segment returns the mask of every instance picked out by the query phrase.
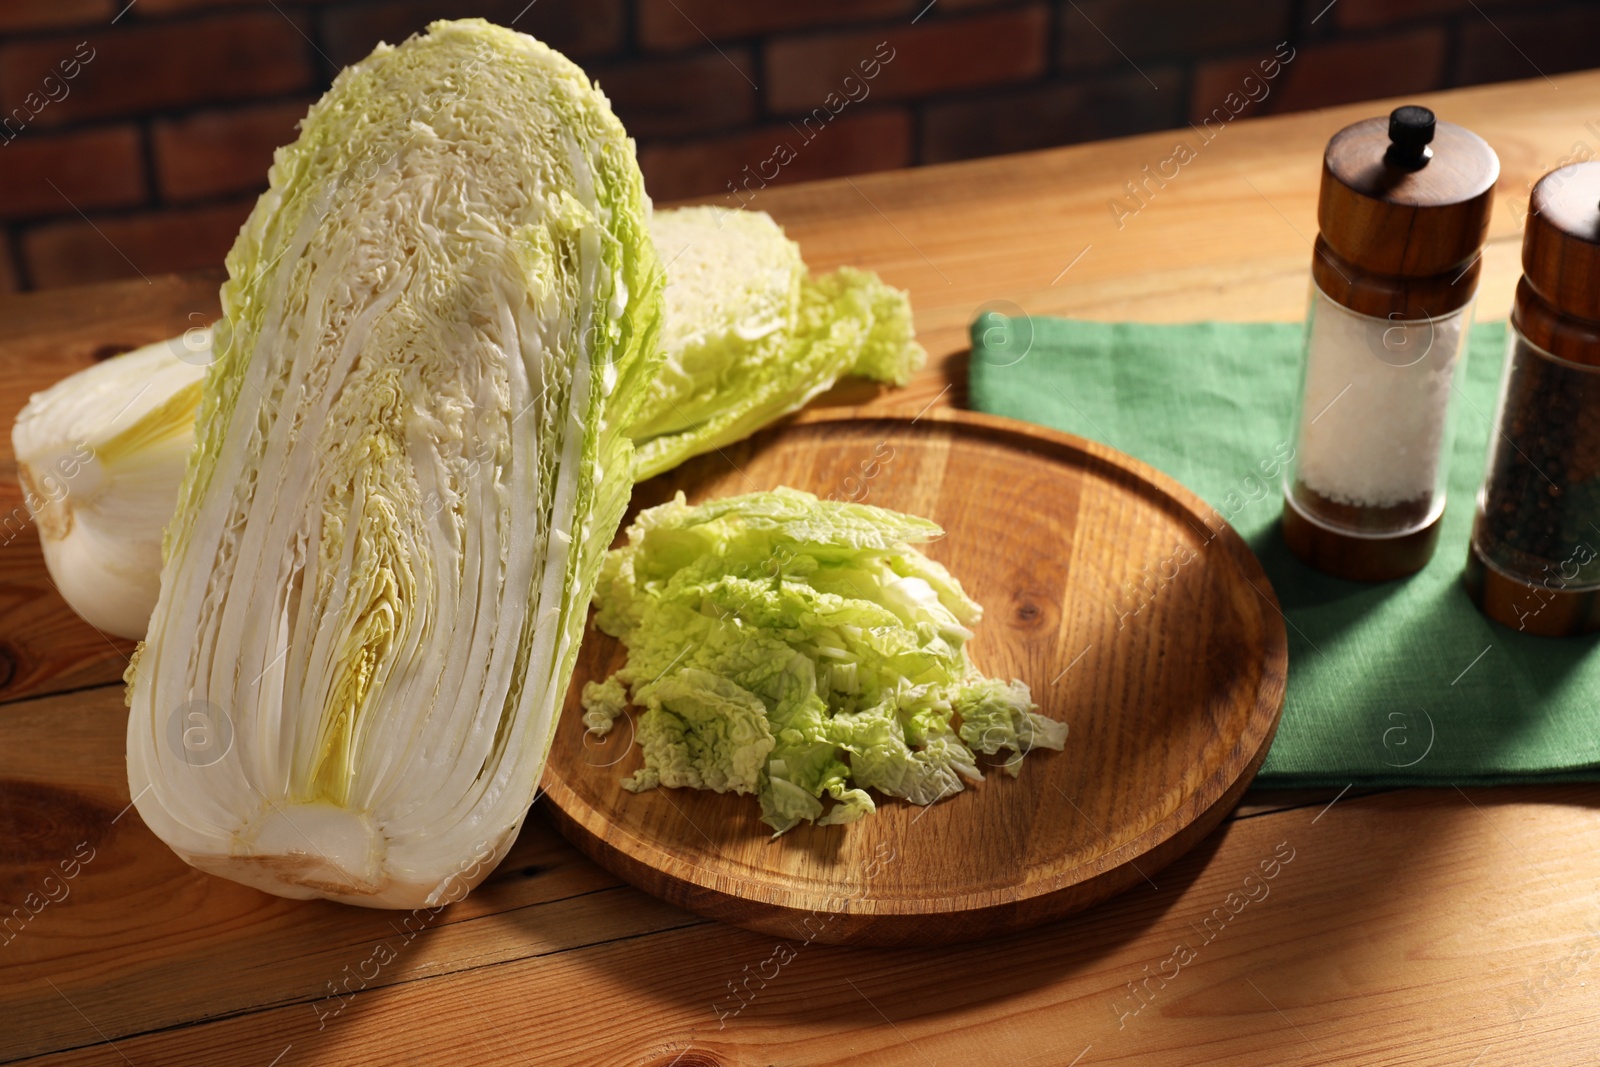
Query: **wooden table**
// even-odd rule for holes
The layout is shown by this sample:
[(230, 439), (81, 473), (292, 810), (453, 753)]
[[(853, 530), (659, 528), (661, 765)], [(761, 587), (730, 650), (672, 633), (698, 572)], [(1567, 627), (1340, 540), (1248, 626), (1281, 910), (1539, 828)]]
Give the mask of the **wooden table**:
[[(0, 1059), (56, 1064), (505, 1063), (698, 1067), (756, 1065), (1436, 1064), (1593, 1063), (1600, 1047), (1594, 988), (1600, 980), (1600, 789), (1579, 786), (1251, 794), (1233, 817), (1191, 854), (1116, 900), (1027, 935), (950, 950), (858, 950), (809, 945), (773, 974), (774, 939), (707, 922), (638, 893), (583, 859), (536, 815), (504, 864), (478, 892), (405, 937), (398, 914), (281, 900), (187, 869), (128, 810), (120, 675), (129, 645), (104, 639), (68, 613), (46, 580), (33, 532), (0, 535), (0, 903), (47, 902), (0, 946)], [(1108, 203), (1189, 131), (1001, 159), (764, 191), (754, 201), (789, 227), (815, 268), (856, 263), (910, 289), (932, 366), (905, 391), (842, 387), (823, 401), (911, 409), (963, 400), (967, 321), (987, 302), (1103, 319), (1297, 319), (1305, 301), (1320, 150), (1334, 130), (1388, 103), (1233, 124), (1118, 228)], [(0, 420), (8, 425), (26, 395), (104, 353), (175, 334), (215, 313), (215, 278), (167, 278), (0, 299)], [(1581, 143), (1600, 153), (1600, 72), (1443, 94), (1422, 101), (1490, 140), (1504, 167), (1482, 284), (1481, 317), (1502, 317), (1510, 305), (1527, 187)], [(1283, 863), (1267, 894), (1232, 913), (1245, 876), (1274, 855)], [(750, 974), (748, 1006), (720, 1022), (713, 1007)], [(0, 467), (0, 516), (20, 503), (9, 450)], [(1207, 916), (1220, 931), (1173, 974), (1175, 945), (1199, 945)]]

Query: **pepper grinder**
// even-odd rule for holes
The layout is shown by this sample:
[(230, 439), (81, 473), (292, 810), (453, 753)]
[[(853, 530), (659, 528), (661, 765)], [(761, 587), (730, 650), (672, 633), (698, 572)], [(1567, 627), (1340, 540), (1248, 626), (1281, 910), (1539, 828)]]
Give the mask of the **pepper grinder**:
[(1346, 580), (1383, 581), (1410, 575), (1425, 566), (1435, 550), (1444, 509), (1455, 383), (1462, 367), (1499, 163), (1486, 141), (1421, 107), (1403, 106), (1384, 118), (1370, 118), (1344, 128), (1330, 140), (1324, 156), (1299, 408), (1294, 432), (1295, 456), (1285, 471), (1283, 533), (1290, 550), (1313, 567)]
[(1485, 615), (1514, 629), (1544, 636), (1568, 636), (1600, 630), (1600, 161), (1562, 167), (1544, 176), (1531, 193), (1522, 253), (1523, 273), (1515, 295), (1500, 394), (1465, 575), (1468, 591)]

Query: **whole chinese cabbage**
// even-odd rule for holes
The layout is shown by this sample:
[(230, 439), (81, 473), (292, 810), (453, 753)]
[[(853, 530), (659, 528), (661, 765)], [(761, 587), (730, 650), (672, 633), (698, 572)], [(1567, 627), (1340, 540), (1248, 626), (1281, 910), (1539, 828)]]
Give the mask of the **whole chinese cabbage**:
[(625, 435), (656, 364), (660, 274), (646, 230), (648, 206), (632, 145), (601, 94), (573, 63), (532, 38), (476, 20), (441, 23), (342, 72), (274, 161), (269, 184), (230, 252), (216, 342), (146, 643), (129, 671), (129, 786), (144, 823), (192, 865), (274, 893), (388, 907), (432, 906), (459, 896), (488, 873), (508, 849), (534, 796), (599, 567), (631, 490), (632, 445)]
[(643, 765), (623, 784), (631, 789), (687, 787), (757, 794), (764, 821), (780, 834), (803, 820), (826, 824), (851, 822), (876, 810), (867, 788), (925, 805), (956, 793), (981, 774), (975, 753), (1014, 752), (1002, 766), (1016, 776), (1022, 755), (1036, 747), (1063, 748), (1067, 725), (1039, 713), (1025, 684), (984, 678), (964, 652), (982, 611), (943, 567), (911, 546), (943, 536), (931, 521), (861, 504), (823, 501), (808, 493), (783, 488), (689, 506), (683, 497), (641, 513), (628, 532), (628, 543), (608, 555), (596, 594), (596, 625), (625, 644), (629, 660), (613, 679), (585, 686), (586, 725), (603, 735), (625, 709), (623, 683), (643, 712), (635, 728)]

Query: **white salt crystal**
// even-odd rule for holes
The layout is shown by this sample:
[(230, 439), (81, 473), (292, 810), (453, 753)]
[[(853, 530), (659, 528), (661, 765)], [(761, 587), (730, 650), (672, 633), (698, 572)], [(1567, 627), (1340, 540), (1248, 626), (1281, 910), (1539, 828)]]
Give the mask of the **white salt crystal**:
[(1438, 490), (1442, 504), (1442, 477), (1453, 380), (1460, 364), (1472, 305), (1435, 319), (1400, 323), (1353, 313), (1314, 288), (1307, 346), (1307, 363), (1297, 456), (1297, 478), (1315, 493), (1339, 503), (1363, 507), (1383, 507), (1426, 498)]

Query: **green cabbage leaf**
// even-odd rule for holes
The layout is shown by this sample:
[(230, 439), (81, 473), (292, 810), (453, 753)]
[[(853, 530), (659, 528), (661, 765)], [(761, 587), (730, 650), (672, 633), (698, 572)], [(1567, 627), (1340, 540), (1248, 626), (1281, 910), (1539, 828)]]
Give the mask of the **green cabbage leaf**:
[(916, 343), (907, 294), (884, 284), (875, 274), (847, 267), (815, 278), (808, 276), (799, 248), (765, 212), (693, 207), (655, 213), (649, 226), (667, 276), (662, 336), (666, 359), (639, 417), (629, 430), (638, 445), (637, 477), (642, 480), (748, 436), (770, 422), (801, 407), (849, 373), (902, 386), (926, 361), (926, 352)]

